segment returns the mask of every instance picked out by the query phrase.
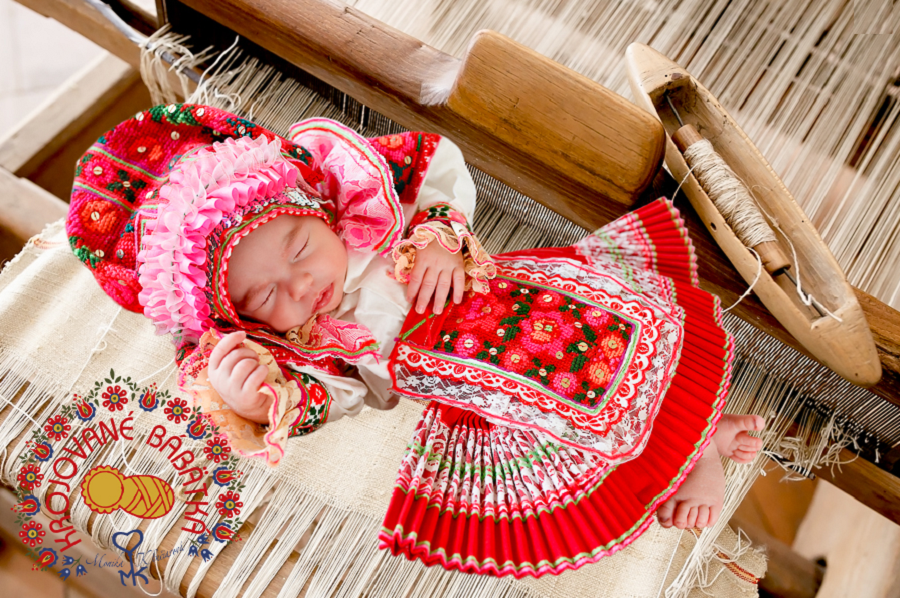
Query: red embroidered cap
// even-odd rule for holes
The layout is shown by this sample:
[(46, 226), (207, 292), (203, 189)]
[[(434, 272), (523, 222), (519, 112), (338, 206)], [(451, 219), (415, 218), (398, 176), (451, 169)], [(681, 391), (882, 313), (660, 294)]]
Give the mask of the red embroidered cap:
[[(238, 328), (245, 327), (232, 306), (224, 284), (225, 265), (235, 243), (254, 228), (281, 214), (312, 215), (324, 218), (350, 247), (388, 253), (403, 231), (403, 217), (387, 164), (362, 137), (344, 126), (325, 119), (312, 119), (292, 132), (296, 140), (305, 134), (313, 143), (313, 152), (238, 116), (207, 106), (177, 104), (154, 107), (117, 126), (98, 140), (78, 162), (66, 230), (74, 253), (91, 269), (99, 284), (117, 303), (132, 311), (142, 311), (156, 323), (158, 331), (193, 341), (217, 318)], [(351, 165), (348, 179), (357, 183), (329, 190), (326, 200), (311, 187), (325, 183), (322, 166), (339, 159)]]

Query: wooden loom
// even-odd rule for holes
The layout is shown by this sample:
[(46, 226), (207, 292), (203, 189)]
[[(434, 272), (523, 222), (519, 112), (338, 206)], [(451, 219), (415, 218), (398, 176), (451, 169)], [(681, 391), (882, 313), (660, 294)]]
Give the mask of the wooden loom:
[[(299, 6), (257, 1), (212, 2), (191, 0), (188, 4), (395, 121), (406, 126), (445, 133), (461, 144), (468, 159), (481, 169), (528, 196), (536, 197), (583, 228), (594, 228), (627, 211), (654, 175), (661, 155), (662, 139), (658, 127), (637, 117), (629, 123), (636, 133), (628, 149), (638, 160), (624, 160), (615, 152), (604, 152), (604, 137), (615, 133), (598, 107), (621, 100), (611, 94), (592, 105), (588, 101), (569, 110), (583, 120), (569, 132), (581, 131), (590, 116), (598, 135), (567, 146), (566, 135), (552, 137), (554, 121), (546, 116), (548, 109), (572, 96), (554, 95), (567, 84), (579, 100), (600, 87), (554, 68), (550, 62), (490, 34), (478, 38), (460, 72), (456, 89), (443, 104), (423, 101), (422, 84), (458, 69), (455, 59), (434, 50), (355, 11), (316, 2)], [(892, 404), (900, 404), (900, 333), (897, 312), (864, 293), (857, 291), (876, 339), (886, 376), (872, 391)], [(62, 21), (135, 65), (138, 61), (135, 48), (87, 6), (76, 0), (27, 0), (23, 3)], [(898, 480), (869, 463), (857, 462), (846, 476), (836, 476), (835, 483), (895, 520), (900, 520), (897, 510)], [(689, 222), (701, 262), (702, 286), (721, 295), (726, 305), (741, 294), (745, 286), (696, 220)], [(794, 341), (756, 301), (747, 300), (735, 312), (796, 349)], [(488, 95), (478, 82), (487, 76), (501, 89), (504, 69), (496, 69), (496, 63), (520, 65), (518, 74), (507, 72), (506, 94)], [(612, 181), (597, 177), (591, 166), (597, 159), (618, 160), (622, 178)], [(542, 159), (551, 165), (550, 173), (530, 167), (529, 143), (549, 139)], [(522, 81), (534, 76), (534, 92), (522, 95), (533, 104), (516, 104)], [(520, 117), (512, 121), (491, 120), (488, 116), (508, 110)], [(170, 13), (175, 21), (182, 5), (169, 4)], [(305, 22), (330, 24), (310, 32)], [(851, 475), (872, 479), (871, 483), (850, 482)], [(34, 233), (27, 223), (19, 226), (24, 237)], [(397, 77), (396, 61), (403, 65), (401, 78)], [(622, 102), (621, 111), (629, 113), (632, 107)], [(605, 200), (588, 201), (601, 195)]]

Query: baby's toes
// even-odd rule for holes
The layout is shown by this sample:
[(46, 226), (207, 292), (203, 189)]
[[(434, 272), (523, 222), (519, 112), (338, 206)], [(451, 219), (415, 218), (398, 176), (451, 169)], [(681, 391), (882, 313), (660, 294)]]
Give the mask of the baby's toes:
[(656, 511), (657, 519), (661, 526), (665, 528), (668, 528), (672, 526), (672, 517), (675, 505), (673, 499), (669, 499)]
[(755, 459), (757, 452), (753, 451), (754, 452), (743, 451), (737, 448), (732, 454), (730, 458), (737, 463), (744, 464), (752, 462)]
[[(674, 526), (677, 528), (682, 529), (689, 528), (688, 521), (691, 510), (691, 506), (685, 502), (680, 502), (677, 506), (674, 513), (673, 520)], [(694, 516), (696, 519), (696, 511)]]
[(762, 439), (751, 436), (745, 432), (743, 432), (736, 437), (738, 448), (745, 451), (757, 451), (762, 448)]
[(706, 527), (709, 524), (710, 508), (708, 505), (702, 505), (698, 507), (696, 520), (695, 527), (702, 528)]

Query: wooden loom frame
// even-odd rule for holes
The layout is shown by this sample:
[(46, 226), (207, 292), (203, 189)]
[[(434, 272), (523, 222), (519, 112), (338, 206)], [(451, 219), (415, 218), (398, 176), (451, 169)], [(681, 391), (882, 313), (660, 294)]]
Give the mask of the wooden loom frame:
[[(448, 134), (461, 145), (468, 160), (510, 186), (541, 201), (578, 224), (590, 230), (628, 211), (639, 190), (648, 185), (659, 162), (651, 139), (643, 150), (646, 174), (604, 188), (604, 182), (583, 177), (584, 166), (589, 166), (590, 144), (581, 144), (582, 174), (568, 169), (569, 155), (555, 162), (555, 173), (528, 171), (524, 143), (503, 131), (504, 121), (472, 123), (479, 115), (462, 105), (457, 111), (442, 105), (430, 106), (421, 102), (421, 80), (454, 67), (453, 59), (353, 9), (344, 10), (321, 0), (310, 1), (300, 6), (281, 0), (186, 0), (188, 5), (404, 126)], [(136, 67), (139, 63), (139, 50), (83, 0), (16, 0), (43, 14), (53, 17)], [(873, 332), (885, 374), (883, 379), (872, 391), (891, 403), (900, 404), (900, 313), (861, 291), (857, 291)], [(889, 518), (900, 523), (900, 480), (874, 465), (859, 459), (830, 481)], [(720, 295), (726, 305), (738, 297), (746, 287), (689, 208), (684, 210), (700, 262), (701, 287)], [(7, 189), (15, 188), (20, 200), (2, 208), (2, 220), (12, 217), (14, 230), (24, 239), (38, 231), (42, 223), (59, 217), (66, 207), (4, 169), (0, 181)], [(734, 313), (797, 350), (803, 351), (755, 299), (749, 297)], [(481, 49), (489, 58), (481, 67), (491, 69), (490, 59), (513, 62), (506, 46), (487, 35)], [(422, 70), (397, 79), (392, 60), (415, 53), (422, 59)], [(517, 126), (530, 122), (536, 126), (550, 116), (538, 110), (521, 116)], [(302, 24), (311, 20), (327, 24), (311, 39)], [(566, 84), (592, 90), (571, 71)], [(157, 27), (144, 14), (133, 17), (149, 31)], [(634, 188), (633, 195), (615, 195), (612, 186)], [(558, 67), (541, 76), (560, 76)], [(530, 56), (539, 65), (551, 62)], [(17, 220), (10, 209), (26, 215)], [(27, 200), (29, 210), (21, 210)]]

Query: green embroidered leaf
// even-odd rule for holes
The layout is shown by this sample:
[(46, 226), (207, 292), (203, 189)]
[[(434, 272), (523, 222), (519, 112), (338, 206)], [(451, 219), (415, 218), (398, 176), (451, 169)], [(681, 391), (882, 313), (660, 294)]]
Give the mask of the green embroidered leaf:
[(518, 326), (511, 326), (505, 330), (505, 333), (502, 339), (504, 341), (509, 341), (514, 339), (522, 329)]
[(581, 370), (587, 361), (587, 357), (582, 354), (580, 354), (574, 357), (569, 372), (575, 373)]
[(501, 319), (499, 323), (501, 325), (517, 325), (523, 318), (516, 316), (512, 316)]
[(525, 376), (530, 377), (535, 377), (538, 375), (538, 371), (540, 371), (536, 368), (532, 368), (525, 371)]
[(582, 328), (582, 331), (585, 337), (589, 342), (593, 342), (597, 340), (597, 335), (589, 325), (585, 324)]
[(489, 360), (492, 363), (496, 365), (499, 365), (499, 361), (500, 361), (498, 356), (491, 356)]
[(476, 354), (476, 359), (482, 360), (487, 359), (489, 355), (487, 351), (482, 351)]

